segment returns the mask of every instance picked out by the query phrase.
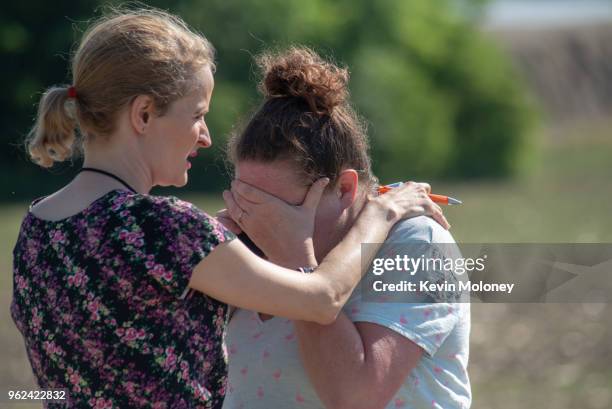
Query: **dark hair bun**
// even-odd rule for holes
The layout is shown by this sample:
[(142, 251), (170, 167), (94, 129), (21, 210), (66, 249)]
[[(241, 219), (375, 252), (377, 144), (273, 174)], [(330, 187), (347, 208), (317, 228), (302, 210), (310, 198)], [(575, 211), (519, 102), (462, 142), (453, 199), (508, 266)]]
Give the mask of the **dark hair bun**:
[(266, 98), (291, 97), (302, 98), (307, 102), (311, 110), (320, 115), (331, 115), (335, 107), (344, 103), (347, 98), (347, 86), (349, 75), (347, 70), (324, 60), (311, 49), (299, 47), (293, 47), (287, 51), (276, 53), (268, 53), (261, 55), (258, 59), (258, 64), (263, 73), (263, 77), (260, 88)]

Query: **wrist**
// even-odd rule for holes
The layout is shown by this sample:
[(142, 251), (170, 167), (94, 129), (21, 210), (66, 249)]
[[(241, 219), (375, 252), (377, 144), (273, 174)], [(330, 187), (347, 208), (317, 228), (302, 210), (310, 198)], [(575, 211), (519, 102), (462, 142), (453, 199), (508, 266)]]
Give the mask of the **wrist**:
[(316, 260), (313, 261), (314, 257), (312, 258), (308, 257), (302, 258), (294, 257), (290, 259), (269, 259), (269, 261), (280, 266), (293, 270), (298, 270), (301, 268), (307, 268), (309, 267), (316, 268), (317, 264)]
[(379, 196), (369, 200), (364, 209), (366, 212), (366, 217), (370, 216), (376, 219), (376, 222), (382, 222), (390, 224), (392, 226), (401, 220), (401, 215), (394, 203), (383, 196)]
[(311, 239), (304, 243), (304, 249), (300, 251), (285, 252), (286, 254), (268, 258), (270, 261), (283, 267), (295, 270), (304, 267), (317, 267), (318, 263), (314, 254), (314, 250)]

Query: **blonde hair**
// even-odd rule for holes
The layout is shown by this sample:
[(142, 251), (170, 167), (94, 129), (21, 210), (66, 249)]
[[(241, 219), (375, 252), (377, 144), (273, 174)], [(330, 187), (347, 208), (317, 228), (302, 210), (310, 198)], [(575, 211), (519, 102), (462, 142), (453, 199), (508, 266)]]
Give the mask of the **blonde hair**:
[(75, 99), (68, 96), (69, 86), (55, 86), (48, 89), (41, 97), (36, 122), (26, 138), (27, 149), (33, 161), (44, 167), (51, 167), (54, 163), (72, 158), (79, 135), (86, 137), (108, 136), (114, 131), (118, 112), (138, 95), (148, 95), (152, 97), (158, 114), (163, 115), (171, 103), (185, 95), (193, 88), (195, 75), (198, 71), (207, 66), (214, 70), (214, 48), (203, 36), (190, 30), (183, 20), (165, 12), (153, 9), (115, 10), (96, 21), (85, 33), (77, 50), (72, 58), (72, 85), (76, 93)]

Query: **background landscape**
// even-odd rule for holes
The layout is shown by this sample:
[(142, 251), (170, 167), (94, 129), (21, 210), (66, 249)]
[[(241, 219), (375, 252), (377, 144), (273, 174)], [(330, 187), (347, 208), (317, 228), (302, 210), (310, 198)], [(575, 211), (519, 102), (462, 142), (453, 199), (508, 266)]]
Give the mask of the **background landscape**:
[[(189, 190), (165, 189), (154, 193), (173, 194), (193, 202), (212, 214), (221, 207), (220, 193), (232, 174), (222, 159), (224, 141), (234, 125), (258, 102), (251, 56), (265, 48), (295, 43), (306, 44), (348, 66), (352, 73), (351, 90), (356, 107), (369, 122), (376, 171), (383, 182), (411, 179), (430, 181), (435, 191), (463, 199), (465, 206), (445, 209), (456, 240), (465, 243), (503, 242), (508, 243), (612, 243), (612, 1), (427, 1), (242, 1), (150, 1), (180, 15), (208, 36), (218, 50), (218, 69), (210, 119), (215, 146), (191, 169)], [(474, 304), (470, 370), (474, 395), (473, 408), (565, 408), (604, 409), (612, 406), (612, 307), (608, 304)], [(71, 82), (67, 70), (72, 42), (77, 41), (87, 20), (99, 15), (102, 1), (60, 1), (54, 3), (39, 1), (3, 5), (0, 15), (0, 54), (2, 58), (0, 128), (0, 190), (0, 392), (34, 387), (22, 340), (8, 314), (12, 289), (12, 251), (27, 204), (34, 198), (50, 193), (73, 176), (79, 162), (42, 171), (29, 162), (20, 143), (32, 122), (40, 92), (51, 84)]]

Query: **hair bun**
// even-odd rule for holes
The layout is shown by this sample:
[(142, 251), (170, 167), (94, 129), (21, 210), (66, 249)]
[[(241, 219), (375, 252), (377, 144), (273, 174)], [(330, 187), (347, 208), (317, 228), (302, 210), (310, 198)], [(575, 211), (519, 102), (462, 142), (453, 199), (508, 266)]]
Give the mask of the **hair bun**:
[(346, 100), (347, 96), (348, 71), (324, 60), (311, 49), (299, 47), (293, 47), (287, 51), (279, 53), (267, 53), (258, 57), (258, 64), (263, 73), (263, 79), (260, 85), (261, 90), (265, 97), (269, 98), (288, 97), (294, 97), (303, 98), (308, 104), (311, 110), (320, 115), (330, 115), (336, 106), (343, 104)]

